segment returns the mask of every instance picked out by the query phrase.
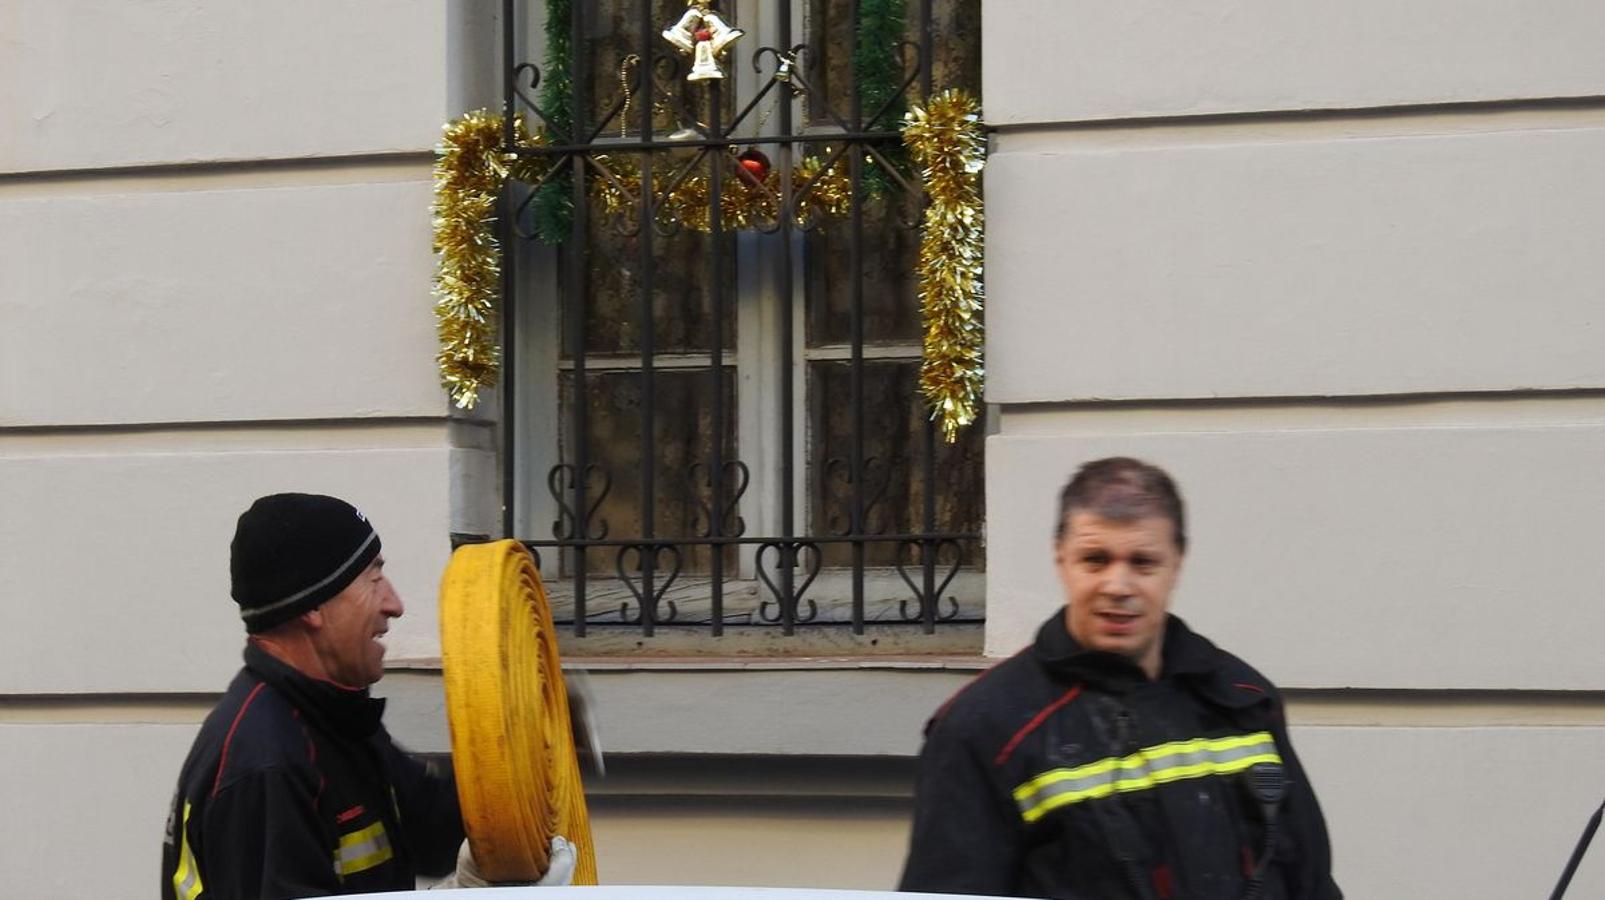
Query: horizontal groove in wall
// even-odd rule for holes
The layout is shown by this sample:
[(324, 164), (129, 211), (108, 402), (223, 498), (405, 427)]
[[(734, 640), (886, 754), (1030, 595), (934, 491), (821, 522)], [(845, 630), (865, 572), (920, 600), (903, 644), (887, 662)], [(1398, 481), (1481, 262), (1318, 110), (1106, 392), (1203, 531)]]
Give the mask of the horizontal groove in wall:
[(499, 423), (492, 420), (477, 418), (469, 419), (454, 415), (447, 420), (447, 434), (451, 446), (458, 449), (497, 452), (499, 448), (499, 433), (495, 426)]
[(32, 197), (244, 189), (429, 180), (435, 156), (431, 151), (403, 152), (295, 158), (180, 162), (120, 167), (0, 173), (0, 201)]
[(1605, 424), (1605, 389), (1566, 389), (1354, 396), (1174, 399), (1048, 402), (998, 405), (1000, 433), (1008, 435), (1083, 433), (1208, 432), (1275, 428), (1279, 430), (1318, 430), (1351, 428), (1528, 427)]
[[(827, 792), (791, 795), (760, 792), (750, 793), (663, 794), (613, 792), (604, 781), (587, 780), (585, 786), (586, 802), (593, 813), (627, 809), (635, 813), (657, 810), (667, 813), (731, 811), (742, 816), (789, 814), (822, 814), (855, 818), (861, 815), (876, 812), (906, 816), (913, 794), (863, 795), (840, 795)], [(754, 802), (762, 802), (762, 809), (754, 809)]]
[(109, 724), (185, 724), (201, 722), (222, 694), (176, 693), (172, 694), (133, 694), (123, 695), (101, 694), (65, 695), (0, 695), (0, 724), (98, 725)]
[(882, 798), (906, 798), (912, 796), (914, 759), (906, 756), (779, 756), (727, 754), (631, 754), (608, 756), (606, 778), (587, 777), (589, 794), (661, 799), (666, 801), (715, 796), (725, 799), (753, 797), (840, 798), (855, 801)]
[(1579, 97), (1392, 106), (1345, 109), (1279, 110), (1113, 118), (1000, 125), (990, 129), (1001, 145), (993, 148), (1027, 152), (1108, 145), (1186, 143), (1228, 143), (1297, 140), (1304, 136), (1318, 139), (1379, 137), (1598, 127), (1605, 125), (1605, 96), (1592, 95)]
[(1289, 722), (1296, 726), (1461, 727), (1535, 727), (1570, 726), (1605, 727), (1605, 691), (1556, 692), (1546, 691), (1427, 691), (1398, 690), (1290, 690), (1285, 692)]
[(446, 445), (447, 415), (437, 416), (299, 420), (273, 420), (58, 426), (0, 427), (0, 457), (96, 455), (116, 455), (146, 453), (401, 448), (438, 448)]
[[(840, 670), (868, 671), (875, 670), (945, 670), (972, 674), (988, 668), (997, 661), (975, 655), (943, 655), (939, 654), (905, 655), (888, 654), (868, 656), (710, 656), (565, 656), (562, 668), (584, 670), (595, 673), (640, 672), (800, 671), (813, 672)], [(413, 657), (386, 661), (389, 669), (427, 674), (442, 669), (440, 657)], [(798, 638), (799, 650), (806, 645), (807, 638)]]
[[(1380, 690), (1364, 689), (1285, 689), (1290, 722), (1300, 726), (1466, 727), (1538, 727), (1571, 726), (1605, 727), (1605, 691)], [(109, 724), (143, 722), (199, 722), (217, 700), (217, 693), (154, 694), (0, 695), (0, 724)], [(711, 759), (722, 760), (726, 757), (636, 754), (637, 766), (672, 769), (680, 758), (695, 760), (687, 772), (701, 771)], [(790, 757), (771, 766), (773, 771), (796, 771), (799, 764)], [(937, 676), (952, 674), (936, 668), (928, 671)], [(658, 677), (671, 680), (674, 674), (664, 671)], [(609, 677), (608, 673), (597, 672), (592, 679)], [(899, 698), (887, 696), (886, 703), (899, 703)], [(741, 678), (741, 672), (731, 671), (728, 677)], [(730, 759), (764, 759), (731, 755)]]

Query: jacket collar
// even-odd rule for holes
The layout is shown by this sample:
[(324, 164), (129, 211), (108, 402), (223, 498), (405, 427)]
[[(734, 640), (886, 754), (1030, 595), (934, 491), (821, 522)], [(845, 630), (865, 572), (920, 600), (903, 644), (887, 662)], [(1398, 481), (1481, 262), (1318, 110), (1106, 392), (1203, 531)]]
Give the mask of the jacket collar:
[[(1067, 631), (1062, 607), (1045, 621), (1038, 630), (1033, 652), (1040, 663), (1050, 671), (1064, 678), (1087, 681), (1104, 688), (1114, 689), (1135, 687), (1148, 679), (1136, 662), (1117, 654), (1083, 648)], [(1174, 615), (1167, 615), (1163, 644), (1161, 678), (1207, 678), (1216, 674), (1222, 667), (1223, 656), (1211, 642), (1191, 630), (1182, 619)]]
[(367, 739), (379, 730), (385, 703), (383, 699), (371, 697), (368, 688), (351, 688), (329, 681), (310, 677), (277, 658), (253, 641), (247, 641), (244, 653), (245, 667), (285, 697), (294, 707), (323, 730), (351, 739)]

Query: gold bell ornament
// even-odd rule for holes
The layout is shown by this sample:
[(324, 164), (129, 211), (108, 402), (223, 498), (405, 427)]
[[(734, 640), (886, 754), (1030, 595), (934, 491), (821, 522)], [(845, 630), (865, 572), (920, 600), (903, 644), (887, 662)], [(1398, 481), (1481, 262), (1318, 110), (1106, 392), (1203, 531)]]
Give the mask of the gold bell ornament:
[(664, 30), (662, 34), (665, 39), (683, 52), (693, 55), (693, 66), (686, 80), (695, 81), (722, 79), (724, 75), (716, 60), (734, 41), (743, 36), (744, 32), (725, 23), (718, 13), (711, 9), (711, 0), (687, 0), (688, 8), (676, 24)]

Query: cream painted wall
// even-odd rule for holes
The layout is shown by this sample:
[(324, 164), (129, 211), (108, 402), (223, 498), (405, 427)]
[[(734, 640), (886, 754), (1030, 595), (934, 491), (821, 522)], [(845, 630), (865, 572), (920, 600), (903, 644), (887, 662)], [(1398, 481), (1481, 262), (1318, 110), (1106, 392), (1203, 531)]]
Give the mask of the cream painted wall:
[[(1050, 560), (1056, 491), (1081, 462), (1117, 453), (1151, 459), (1176, 473), (1189, 505), (1190, 546), (1176, 611), (1287, 687), (1316, 688), (1347, 720), (1296, 729), (1296, 739), (1326, 807), (1340, 882), (1352, 897), (1496, 898), (1546, 895), (1605, 786), (1605, 731), (1545, 720), (1538, 699), (1596, 713), (1605, 705), (1605, 673), (1593, 637), (1601, 633), (1598, 460), (1605, 456), (1605, 346), (1599, 292), (1605, 187), (1597, 161), (1605, 128), (1605, 66), (1584, 44), (1605, 22), (1598, 4), (1479, 2), (1288, 4), (1256, 1), (1099, 3), (1030, 1), (987, 6), (984, 109), (997, 131), (987, 175), (988, 387), (995, 433), (987, 439), (988, 655), (1012, 653), (1063, 600)], [(1568, 896), (1605, 893), (1605, 862), (1588, 860)], [(1527, 727), (1512, 727), (1502, 710), (1532, 709)], [(1391, 704), (1377, 717), (1359, 711), (1378, 697)]]
[(600, 805), (592, 818), (600, 878), (607, 884), (668, 885), (714, 885), (895, 890), (906, 848), (912, 808), (909, 799), (826, 798), (816, 799), (748, 799), (726, 798), (627, 802)]
[(1595, 475), (1605, 443), (1605, 420), (1504, 427), (1497, 423), (1462, 427), (1278, 427), (1276, 420), (1195, 433), (1088, 433), (1064, 415), (1062, 435), (1009, 436), (1006, 432), (988, 445), (989, 489), (1006, 500), (989, 508), (989, 530), (1019, 538), (990, 544), (989, 647), (999, 655), (1027, 642), (1042, 617), (1063, 600), (1050, 557), (1057, 488), (1082, 461), (1124, 453), (1157, 462), (1176, 475), (1189, 503), (1189, 556), (1175, 602), (1178, 614), (1285, 685), (1307, 687), (1602, 690), (1605, 682), (1594, 636), (1605, 633), (1605, 605), (1593, 602), (1588, 585), (1605, 583), (1605, 569), (1590, 522), (1605, 504), (1605, 489)]
[(7, 897), (79, 899), (158, 897), (162, 832), (181, 763), (198, 726), (194, 724), (16, 724), (0, 722), (0, 795), (6, 798), (6, 812), (0, 815), (0, 870), (7, 872)]
[[(1348, 898), (1431, 898), (1483, 900), (1549, 896), (1579, 836), (1605, 790), (1605, 727), (1416, 727), (1295, 727), (1293, 739), (1319, 794), (1332, 836), (1335, 875)], [(1566, 896), (1573, 899), (1605, 896), (1605, 859), (1591, 854), (1585, 859)]]
[[(1376, 727), (1308, 726), (1294, 728), (1294, 740), (1320, 792), (1334, 840), (1337, 877), (1349, 897), (1365, 898), (1419, 897), (1493, 900), (1546, 895), (1599, 796), (1577, 788), (1605, 780), (1602, 727)], [(833, 778), (800, 783), (777, 779), (779, 790), (723, 777), (715, 769), (691, 783), (680, 780), (640, 781), (619, 788), (600, 781), (592, 792), (592, 816), (600, 871), (608, 884), (731, 884), (885, 889), (894, 886), (906, 847), (910, 804), (904, 782), (843, 786)], [(68, 899), (149, 897), (159, 876), (160, 829), (179, 764), (196, 726), (152, 715), (145, 723), (85, 724), (10, 721), (0, 709), (0, 795), (31, 814), (0, 816), (0, 862), (18, 895)], [(1580, 869), (1569, 896), (1593, 897), (1605, 892), (1605, 864), (1592, 857)], [(84, 831), (86, 815), (98, 828), (93, 866), (60, 845)], [(1512, 808), (1543, 810), (1528, 821), (1511, 818)], [(150, 772), (149, 777), (130, 779), (129, 771)]]
[[(8, 897), (62, 900), (118, 900), (153, 896), (158, 886), (162, 828), (180, 765), (198, 725), (191, 723), (50, 724), (7, 722), (0, 709), (0, 793), (10, 809), (28, 813), (0, 815), (0, 870), (7, 872)], [(599, 866), (607, 884), (713, 884), (887, 889), (894, 886), (906, 843), (909, 801), (906, 796), (803, 794), (785, 796), (721, 794), (715, 775), (712, 792), (685, 793), (676, 783), (641, 784), (630, 794), (592, 797), (592, 819)]]
[[(612, 669), (595, 661), (570, 661), (571, 666), (587, 667), (602, 742), (607, 754), (709, 754), (782, 757), (803, 756), (907, 758), (918, 754), (924, 726), (934, 711), (978, 673), (979, 663), (959, 670), (892, 660), (875, 666), (837, 666), (811, 659), (774, 667), (741, 669), (717, 663), (642, 662)], [(394, 670), (375, 688), (378, 695), (388, 697), (387, 726), (398, 741), (419, 752), (450, 752), (443, 691), (439, 669)], [(788, 780), (778, 772), (768, 786)]]
[(426, 149), (433, 145), (447, 110), (447, 4), (430, 0), (365, 0), (332, 4), (311, 0), (291, 0), (264, 5), (195, 0), (131, 3), (120, 0), (10, 0), (0, 12), (0, 133), (0, 172), (25, 172), (272, 158), (317, 158)]
[(987, 121), (999, 125), (1263, 111), (1360, 108), (1534, 98), (1596, 96), (1605, 88), (1605, 63), (1591, 50), (1592, 38), (1605, 24), (1605, 10), (1587, 0), (1419, 0), (1405, 5), (1384, 0), (1352, 0), (1338, 4), (1294, 4), (1265, 0), (1147, 0), (1107, 3), (1096, 0), (1014, 0), (987, 6), (983, 32)]
[(398, 656), (435, 653), (433, 598), (453, 527), (482, 524), (482, 509), (452, 502), (452, 473), (477, 471), (485, 443), (474, 429), (450, 431), (434, 365), (430, 238), (430, 154), (452, 98), (474, 93), (477, 80), (449, 77), (448, 55), (477, 56), (490, 46), (486, 24), (432, 2), (293, 3), (263, 10), (201, 0), (153, 4), (25, 0), (0, 9), (0, 123), (0, 228), (17, 254), (0, 273), (0, 505), (0, 693), (210, 691), (234, 668), (241, 633), (227, 597), (227, 545), (234, 518), (258, 493), (314, 489), (347, 496), (379, 523), (396, 581), (413, 609), (392, 634)]
[(434, 324), (429, 302), (429, 181), (422, 165), (407, 169), (407, 181), (355, 180), (341, 184), (297, 183), (222, 188), (176, 179), (101, 192), (83, 184), (0, 192), (0, 231), (19, 237), (22, 265), (0, 269), (0, 372), (0, 424), (30, 426), (440, 416), (443, 406), (433, 362)]
[[(1428, 700), (1474, 686), (1520, 706), (1526, 686), (1560, 690), (1573, 706), (1598, 707), (1602, 674), (1581, 651), (1599, 616), (1587, 596), (1601, 424), (1596, 235), (1605, 70), (1590, 41), (1604, 13), (1586, 2), (1364, 3), (1298, 11), (1266, 0), (1106, 4), (1029, 2), (985, 5), (986, 109), (999, 132), (988, 177), (991, 388), (999, 432), (989, 443), (989, 650), (1011, 651), (1056, 601), (1045, 559), (1053, 490), (1075, 461), (1106, 452), (1144, 452), (1176, 467), (1195, 506), (1197, 541), (1182, 600), (1199, 624), (1291, 684), (1409, 688)], [(483, 18), (426, 0), (239, 8), (215, 1), (25, 0), (0, 6), (0, 225), (17, 254), (0, 275), (0, 695), (41, 695), (49, 715), (23, 723), (0, 712), (0, 871), (23, 874), (47, 896), (149, 896), (167, 793), (194, 725), (79, 706), (87, 693), (142, 707), (137, 695), (217, 690), (234, 666), (239, 633), (224, 595), (230, 520), (256, 492), (294, 487), (347, 494), (379, 522), (409, 613), (393, 634), (395, 655), (432, 655), (431, 598), (452, 527), (483, 531), (495, 512), (465, 501), (492, 445), (481, 427), (450, 426), (429, 365), (428, 154), (444, 118), (495, 87), (479, 77), (496, 46)], [(1407, 710), (1382, 722), (1305, 727), (1297, 738), (1328, 807), (1340, 874), (1352, 896), (1489, 898), (1536, 894), (1553, 880), (1601, 782), (1598, 725), (1464, 723), (1448, 728)], [(680, 808), (617, 806), (597, 818), (605, 854), (628, 855), (614, 879), (887, 886), (907, 822), (891, 807), (687, 803)], [(824, 740), (839, 752), (871, 752), (886, 721), (917, 721), (940, 692), (923, 683), (900, 696), (911, 708)], [(1329, 401), (1424, 392), (1453, 397), (1451, 413), (1417, 399)], [(91, 818), (100, 832), (96, 867), (83, 866), (80, 837)], [(1579, 876), (1575, 897), (1605, 888), (1597, 855)], [(754, 729), (751, 746), (786, 749), (796, 732)], [(663, 732), (716, 747), (721, 732), (682, 727)], [(783, 696), (834, 713), (830, 689)], [(1379, 105), (1471, 104), (1376, 114)]]
[(6, 455), (0, 444), (0, 493), (9, 499), (0, 510), (0, 534), (6, 535), (0, 578), (0, 652), (0, 694), (110, 693), (218, 690), (237, 667), (244, 633), (228, 591), (228, 548), (235, 518), (257, 496), (284, 490), (337, 493), (359, 506), (379, 528), (389, 571), (409, 608), (386, 641), (395, 655), (428, 654), (437, 647), (434, 591), (448, 554), (447, 450), (438, 429), (432, 434), (402, 434), (388, 448), (382, 435), (363, 435), (368, 446), (317, 449), (318, 434), (307, 435), (299, 447), (224, 450), (189, 447), (113, 453), (77, 447), (34, 455)]
[[(1004, 103), (1004, 124), (1045, 123), (998, 133), (988, 174), (989, 394), (1000, 427), (988, 444), (989, 654), (1012, 652), (1060, 597), (1047, 560), (1053, 493), (1079, 462), (1116, 452), (1149, 456), (1181, 473), (1198, 522), (1183, 600), (1191, 614), (1289, 684), (1312, 686), (1601, 690), (1605, 681), (1582, 636), (1601, 625), (1597, 605), (1585, 602), (1593, 518), (1592, 466), (1605, 444), (1595, 391), (1605, 386), (1596, 298), (1602, 182), (1590, 161), (1605, 124), (1605, 106), (1546, 102), (1595, 84), (1594, 62), (1569, 42), (1600, 15), (1591, 6), (1553, 5), (1510, 32), (1505, 4), (1482, 4), (1437, 38), (1443, 70), (1397, 72), (1388, 102), (1533, 98), (1531, 105), (1262, 119), (1173, 118), (1158, 126), (1136, 122), (1162, 106), (1170, 113), (1374, 106), (1385, 101), (1368, 74), (1322, 66), (1356, 48), (1350, 28), (1319, 29), (1260, 3), (1174, 10), (1165, 25), (1151, 3), (1086, 14), (1070, 39), (1091, 48), (1045, 79), (1019, 66), (1020, 50), (1043, 41), (1039, 18), (999, 15), (987, 21), (986, 92)], [(1209, 27), (1191, 36), (1194, 56), (1229, 55), (1246, 39), (1277, 48), (1192, 81), (1199, 102), (1165, 107), (1175, 67), (1124, 68), (1136, 53), (1162, 52), (1183, 20)], [(1129, 73), (1124, 88), (1045, 90), (1080, 64)], [(1367, 53), (1402, 60), (1414, 24), (1399, 20)], [(1479, 398), (1477, 410), (1443, 424), (1421, 396)], [(1489, 64), (1479, 77), (1457, 77), (1465, 48)], [(1054, 122), (1064, 115), (1131, 121), (1089, 129)], [(1060, 96), (1097, 97), (1098, 111), (1056, 107)], [(1531, 391), (1564, 391), (1577, 401), (1561, 408)], [(1287, 44), (1308, 46), (1299, 66), (1281, 57)], [(1327, 397), (1401, 397), (1343, 405)], [(1288, 635), (1323, 638), (1318, 653)]]
[(1605, 382), (1605, 324), (1598, 315), (1598, 285), (1605, 273), (1596, 235), (1605, 227), (1605, 172), (1588, 163), (1605, 151), (1605, 115), (1525, 120), (1523, 129), (1435, 135), (1431, 118), (1388, 122), (1386, 129), (1300, 127), (1135, 135), (1129, 140), (1034, 137), (1019, 151), (1004, 137), (988, 168), (988, 201), (1005, 213), (991, 218), (990, 346), (988, 395), (991, 402), (1330, 395), (1596, 387)]
[(212, 0), (136, 3), (83, 0), (24, 0), (0, 5), (0, 226), (10, 252), (0, 272), (0, 797), (0, 862), (11, 897), (147, 897), (154, 891), (164, 809), (199, 714), (174, 717), (171, 695), (218, 692), (238, 665), (243, 632), (228, 593), (227, 551), (235, 517), (256, 495), (279, 490), (329, 491), (354, 501), (380, 528), (392, 576), (409, 608), (388, 639), (395, 656), (438, 654), (433, 600), (452, 529), (483, 527), (482, 497), (452, 496), (453, 478), (476, 479), (492, 442), (481, 425), (451, 425), (435, 373), (429, 214), (431, 153), (445, 118), (483, 95), (484, 79), (455, 72), (483, 67), (495, 22), (430, 0), (244, 6)]

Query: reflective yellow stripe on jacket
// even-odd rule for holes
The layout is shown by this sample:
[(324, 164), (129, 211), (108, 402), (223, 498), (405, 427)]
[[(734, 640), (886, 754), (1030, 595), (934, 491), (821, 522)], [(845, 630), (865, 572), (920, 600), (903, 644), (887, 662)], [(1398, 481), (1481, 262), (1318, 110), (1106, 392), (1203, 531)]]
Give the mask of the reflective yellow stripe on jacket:
[(187, 827), (191, 812), (191, 805), (187, 800), (183, 807), (182, 823), (180, 827), (180, 845), (179, 862), (172, 879), (176, 896), (182, 900), (196, 900), (204, 889), (198, 866), (188, 839), (188, 831)]
[(1281, 762), (1272, 735), (1266, 731), (1246, 735), (1215, 738), (1201, 738), (1172, 742), (1141, 749), (1129, 756), (1108, 758), (1073, 768), (1059, 768), (1040, 774), (1016, 788), (1013, 793), (1025, 821), (1034, 822), (1053, 810), (1068, 805), (1121, 792), (1141, 791), (1175, 781), (1241, 772), (1258, 763)]
[(382, 822), (375, 822), (369, 826), (341, 836), (334, 857), (334, 869), (341, 878), (373, 868), (392, 858), (393, 854), (389, 839)]

